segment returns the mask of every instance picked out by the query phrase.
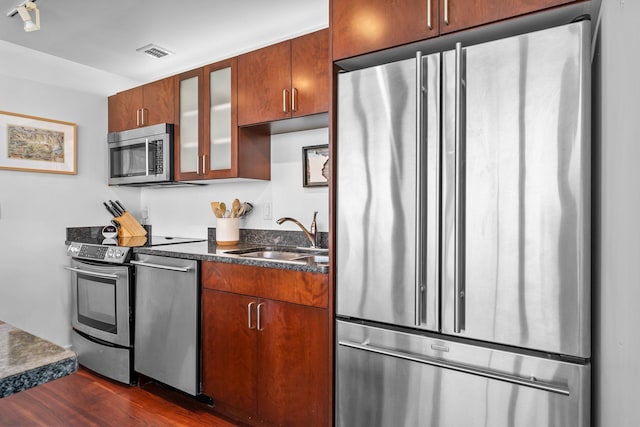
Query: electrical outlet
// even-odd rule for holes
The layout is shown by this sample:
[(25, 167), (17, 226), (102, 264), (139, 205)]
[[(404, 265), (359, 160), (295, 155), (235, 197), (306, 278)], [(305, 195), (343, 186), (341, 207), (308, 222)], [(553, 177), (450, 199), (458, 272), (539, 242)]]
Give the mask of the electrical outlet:
[(263, 207), (263, 219), (267, 220), (271, 220), (272, 218), (272, 206), (271, 202), (265, 202), (264, 206)]

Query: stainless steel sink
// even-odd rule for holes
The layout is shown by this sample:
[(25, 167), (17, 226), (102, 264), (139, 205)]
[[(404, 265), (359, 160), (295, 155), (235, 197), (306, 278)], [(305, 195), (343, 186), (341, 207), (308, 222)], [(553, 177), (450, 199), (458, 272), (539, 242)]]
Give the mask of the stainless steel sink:
[(303, 248), (281, 247), (253, 247), (244, 249), (226, 251), (224, 255), (232, 255), (241, 257), (271, 261), (288, 262), (300, 264), (309, 264), (328, 265), (329, 261), (328, 250), (319, 248)]
[(277, 260), (292, 260), (300, 257), (300, 253), (294, 252), (283, 251), (271, 250), (263, 250), (259, 251), (256, 251), (239, 254), (239, 256), (243, 257), (254, 258), (268, 259)]
[(328, 255), (312, 255), (308, 256), (304, 256), (297, 258), (294, 259), (297, 260), (319, 264), (327, 264), (329, 263), (329, 259)]

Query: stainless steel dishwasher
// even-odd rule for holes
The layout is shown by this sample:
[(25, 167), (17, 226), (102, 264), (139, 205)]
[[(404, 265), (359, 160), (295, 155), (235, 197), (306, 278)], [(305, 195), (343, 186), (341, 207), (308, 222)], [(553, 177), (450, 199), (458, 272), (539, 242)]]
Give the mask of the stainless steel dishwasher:
[(135, 265), (135, 309), (134, 370), (139, 373), (195, 396), (199, 394), (199, 300), (199, 265), (197, 261), (153, 255), (137, 254), (135, 260), (130, 262)]

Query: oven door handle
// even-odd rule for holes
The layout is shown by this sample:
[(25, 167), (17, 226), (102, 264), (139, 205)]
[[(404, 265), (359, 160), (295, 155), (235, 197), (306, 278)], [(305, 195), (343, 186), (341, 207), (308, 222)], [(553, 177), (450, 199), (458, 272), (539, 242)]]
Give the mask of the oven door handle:
[(72, 272), (85, 274), (91, 276), (97, 277), (106, 278), (118, 279), (118, 276), (115, 274), (102, 273), (84, 270), (72, 267), (65, 266), (64, 269), (65, 269)]
[(138, 261), (132, 260), (134, 261), (130, 261), (130, 263), (135, 265), (166, 270), (176, 271), (181, 272), (188, 272), (192, 269), (189, 267), (178, 267), (155, 264)]

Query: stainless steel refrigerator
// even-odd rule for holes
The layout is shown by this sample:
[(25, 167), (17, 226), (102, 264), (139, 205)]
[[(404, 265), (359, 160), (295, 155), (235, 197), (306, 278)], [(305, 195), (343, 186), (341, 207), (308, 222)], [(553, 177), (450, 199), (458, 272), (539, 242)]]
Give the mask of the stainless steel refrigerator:
[(590, 179), (590, 22), (582, 21), (537, 32), (439, 52), (338, 75), (337, 157), (337, 261), (336, 426), (519, 427), (581, 427), (590, 425)]

